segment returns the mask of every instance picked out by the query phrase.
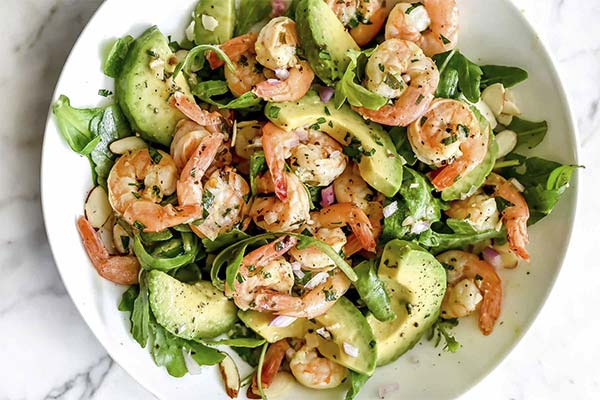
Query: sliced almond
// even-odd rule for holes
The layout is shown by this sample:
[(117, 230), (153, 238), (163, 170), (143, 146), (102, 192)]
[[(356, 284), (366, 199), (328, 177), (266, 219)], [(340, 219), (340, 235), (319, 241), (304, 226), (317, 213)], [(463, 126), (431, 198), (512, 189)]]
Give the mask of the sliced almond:
[(478, 102), (473, 104), (473, 105), (482, 115), (488, 122), (489, 123), (492, 130), (496, 128), (497, 124), (497, 121), (494, 114), (490, 108), (485, 101), (481, 100)]
[(116, 251), (114, 244), (113, 235), (113, 230), (115, 222), (115, 217), (113, 213), (108, 219), (104, 225), (98, 230), (98, 234), (104, 245), (109, 254), (114, 254)]
[(120, 155), (125, 154), (129, 152), (145, 148), (147, 147), (147, 143), (140, 138), (135, 136), (130, 136), (115, 141), (110, 144), (109, 148), (112, 153)]
[(94, 228), (99, 228), (103, 226), (111, 215), (113, 211), (108, 199), (106, 191), (100, 186), (96, 186), (89, 194), (84, 206), (86, 218)]
[(487, 87), (482, 93), (481, 97), (488, 106), (495, 116), (497, 116), (501, 114), (503, 110), (505, 99), (505, 91), (504, 87), (501, 83), (497, 83)]
[(512, 269), (516, 268), (518, 266), (519, 260), (518, 256), (511, 250), (509, 245), (510, 244), (506, 243), (502, 245), (494, 244), (493, 249), (500, 255), (501, 261), (501, 265), (503, 268)]
[(131, 249), (132, 244), (132, 240), (124, 228), (120, 224), (116, 223), (113, 228), (113, 241), (114, 247), (118, 253), (123, 254), (129, 254)]
[(498, 151), (497, 158), (499, 159), (504, 157), (514, 150), (517, 144), (518, 140), (518, 136), (514, 131), (510, 130), (503, 130), (495, 136), (496, 142), (498, 146)]
[(229, 397), (233, 399), (237, 398), (240, 388), (241, 381), (238, 369), (235, 363), (231, 357), (226, 354), (224, 359), (219, 363), (219, 370), (225, 386), (226, 392)]
[(511, 124), (513, 117), (514, 116), (502, 113), (496, 117), (498, 122), (499, 123), (505, 126), (507, 126)]

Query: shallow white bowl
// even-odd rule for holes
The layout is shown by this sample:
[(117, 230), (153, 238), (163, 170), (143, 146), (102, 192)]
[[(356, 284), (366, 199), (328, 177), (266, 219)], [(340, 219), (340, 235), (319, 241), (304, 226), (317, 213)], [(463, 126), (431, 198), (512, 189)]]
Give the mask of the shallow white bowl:
[[(50, 115), (47, 124), (42, 159), (42, 202), (48, 238), (59, 270), (68, 291), (87, 324), (114, 359), (140, 383), (161, 399), (227, 399), (215, 368), (203, 368), (202, 374), (176, 379), (154, 365), (147, 350), (143, 349), (130, 337), (128, 317), (116, 309), (124, 289), (100, 278), (90, 264), (81, 244), (75, 225), (76, 218), (83, 213), (84, 200), (91, 186), (90, 173), (87, 160), (73, 153), (62, 140)], [(377, 398), (377, 387), (397, 381), (401, 388), (390, 397), (401, 399), (453, 399), (479, 381), (495, 367), (517, 343), (537, 315), (555, 281), (568, 246), (575, 213), (577, 181), (575, 176), (572, 187), (562, 199), (552, 215), (532, 228), (530, 250), (533, 262), (512, 271), (500, 271), (504, 282), (505, 298), (502, 315), (492, 335), (486, 338), (480, 334), (474, 318), (462, 321), (455, 334), (463, 346), (456, 354), (446, 353), (425, 340), (395, 363), (378, 369), (361, 393), (360, 399)], [(550, 57), (534, 31), (514, 5), (506, 0), (459, 0), (461, 15), (460, 49), (476, 62), (522, 66), (530, 72), (530, 79), (516, 88), (516, 94), (524, 116), (529, 119), (547, 119), (550, 126), (548, 135), (535, 154), (565, 163), (577, 163), (577, 142), (575, 128), (564, 90)], [(112, 89), (112, 82), (101, 73), (101, 62), (104, 49), (113, 39), (127, 34), (138, 35), (151, 25), (157, 24), (164, 33), (180, 39), (196, 0), (133, 0), (127, 1), (107, 0), (88, 24), (74, 47), (58, 82), (54, 98), (66, 93), (77, 107), (94, 106), (107, 101), (95, 94), (102, 88)], [(297, 386), (285, 398), (342, 398), (341, 393), (329, 391), (310, 391)]]

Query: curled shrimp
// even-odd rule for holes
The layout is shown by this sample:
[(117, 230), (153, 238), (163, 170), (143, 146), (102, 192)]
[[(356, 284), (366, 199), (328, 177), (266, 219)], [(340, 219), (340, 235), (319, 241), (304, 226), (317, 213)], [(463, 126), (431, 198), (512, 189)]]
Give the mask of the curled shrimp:
[(175, 92), (169, 100), (170, 104), (184, 114), (186, 117), (200, 125), (205, 127), (212, 132), (216, 132), (221, 124), (223, 116), (217, 112), (209, 112), (201, 108), (194, 102), (180, 92)]
[(238, 97), (253, 90), (258, 85), (265, 81), (266, 79), (263, 66), (257, 62), (255, 54), (251, 51), (247, 51), (238, 57), (232, 60), (237, 68), (233, 71), (227, 68), (225, 69), (224, 73), (227, 84), (230, 90), (234, 96)]
[(314, 333), (306, 335), (306, 342), (292, 357), (289, 364), (292, 374), (300, 384), (310, 388), (319, 389), (328, 389), (337, 387), (344, 382), (347, 374), (347, 369), (341, 365), (324, 357), (320, 356), (317, 350), (318, 340)]
[[(289, 252), (290, 256), (296, 261), (300, 263), (302, 269), (307, 270), (326, 271), (335, 268), (335, 262), (321, 250), (313, 246), (300, 249), (292, 248)], [(343, 249), (347, 241), (346, 235), (341, 228), (318, 228), (314, 234), (314, 238), (323, 242), (329, 245), (338, 253)], [(359, 241), (360, 250), (362, 248)]]
[(285, 201), (288, 195), (288, 184), (285, 171), (285, 160), (291, 156), (291, 149), (299, 144), (300, 140), (297, 131), (292, 131), (288, 132), (269, 122), (262, 127), (262, 143), (266, 161), (268, 167), (275, 187), (275, 194), (280, 200)]
[(103, 243), (94, 229), (85, 217), (82, 216), (77, 219), (77, 227), (81, 237), (85, 249), (93, 265), (100, 276), (114, 283), (125, 285), (132, 285), (138, 283), (138, 277), (140, 270), (140, 264), (135, 256), (111, 256), (108, 252)]
[(281, 16), (271, 19), (261, 30), (255, 44), (256, 59), (263, 66), (272, 70), (283, 69), (287, 69), (298, 65), (297, 51), (299, 40), (295, 23), (291, 18)]
[(299, 60), (298, 64), (288, 70), (289, 75), (285, 80), (281, 79), (271, 79), (258, 83), (252, 91), (257, 96), (267, 101), (274, 102), (279, 102), (296, 101), (303, 97), (309, 90), (314, 79), (314, 73), (308, 62)]
[(527, 224), (530, 215), (528, 206), (523, 196), (511, 182), (496, 174), (492, 173), (487, 179), (484, 185), (484, 191), (488, 188), (493, 188), (492, 196), (502, 198), (511, 204), (502, 211), (502, 223), (506, 226), (508, 243), (513, 251), (523, 260), (528, 261), (530, 258), (526, 248), (529, 241), (528, 237)]
[[(383, 207), (380, 201), (370, 201), (364, 210), (371, 223), (373, 229), (372, 230), (374, 238), (379, 238), (383, 229), (382, 225), (383, 215)], [(364, 246), (359, 237), (354, 233), (347, 238), (347, 242), (343, 249), (344, 256), (349, 257), (362, 250), (363, 250)]]
[[(453, 268), (451, 276), (449, 273), (449, 283), (451, 286), (460, 283), (465, 284), (462, 280), (467, 279), (473, 281), (479, 290), (482, 297), (480, 309), (479, 325), (480, 329), (484, 335), (489, 335), (492, 331), (501, 311), (502, 295), (502, 282), (493, 266), (473, 254), (457, 250), (452, 250), (438, 255), (437, 258), (440, 262)], [(453, 289), (448, 292), (445, 298), (442, 307), (443, 310), (458, 309), (461, 315), (468, 310), (472, 311), (474, 307), (470, 298), (473, 293), (469, 287), (461, 295), (457, 295)], [(442, 311), (442, 318), (454, 318), (453, 314), (447, 315)], [(460, 304), (449, 304), (448, 302), (454, 300)]]
[(179, 121), (176, 128), (176, 132), (170, 146), (170, 153), (176, 165), (179, 170), (183, 169), (186, 164), (202, 140), (211, 134), (206, 128), (190, 120), (184, 119)]
[(434, 165), (441, 168), (434, 172), (432, 183), (437, 190), (442, 190), (450, 186), (457, 180), (472, 170), (482, 162), (487, 152), (489, 137), (488, 132), (482, 132), (478, 119), (465, 103), (451, 99), (435, 99), (423, 117), (410, 124), (407, 135), (413, 150), (418, 159), (428, 165)]
[[(232, 38), (219, 45), (220, 49), (232, 60), (236, 60), (243, 54), (254, 47), (259, 33), (251, 32), (246, 34)], [(218, 55), (215, 52), (211, 51), (207, 53), (207, 59), (212, 70), (214, 70), (224, 65), (224, 61), (220, 59)]]
[(262, 148), (262, 127), (264, 123), (254, 120), (250, 121), (237, 122), (237, 132), (234, 146), (236, 155), (245, 160), (249, 160), (254, 152)]
[(385, 125), (396, 126), (406, 126), (421, 117), (428, 108), (433, 99), (439, 80), (439, 73), (435, 64), (429, 57), (425, 56), (420, 48), (412, 42), (398, 39), (388, 39), (378, 46), (368, 60), (365, 71), (365, 84), (368, 89), (393, 101), (393, 104), (388, 104), (375, 111), (364, 107), (354, 107), (363, 117)]
[(375, 199), (376, 195), (375, 190), (370, 187), (362, 177), (357, 164), (355, 163), (350, 163), (346, 168), (344, 172), (334, 180), (333, 185), (336, 201), (343, 203), (352, 203), (356, 205), (364, 211), (369, 207), (369, 203)]
[(483, 231), (492, 229), (496, 229), (500, 220), (496, 202), (494, 198), (487, 195), (480, 191), (478, 191), (471, 196), (463, 200), (452, 201), (449, 205), (449, 207), (445, 212), (450, 218), (467, 221), (472, 227), (478, 231)]
[(286, 172), (285, 177), (288, 187), (286, 201), (282, 201), (278, 197), (274, 195), (275, 188), (271, 174), (269, 172), (256, 178), (256, 183), (258, 194), (254, 199), (250, 211), (250, 215), (257, 226), (269, 232), (298, 232), (303, 230), (310, 218), (310, 204), (309, 195), (303, 184), (296, 175)]
[(326, 0), (327, 4), (334, 12), (342, 24), (346, 27), (350, 29), (350, 34), (358, 45), (362, 47), (372, 41), (382, 28), (388, 13), (388, 9), (384, 6), (386, 1), (376, 0)]
[[(385, 30), (385, 39), (398, 38), (417, 43), (428, 57), (453, 49), (456, 45), (458, 38), (458, 8), (455, 0), (423, 0), (421, 5), (412, 5), (404, 3), (397, 4), (390, 13)], [(428, 15), (424, 18), (418, 20), (412, 16), (423, 12)], [(422, 21), (426, 21), (426, 26), (421, 26)], [(424, 10), (415, 10), (422, 7)]]
[(249, 253), (243, 258), (236, 277), (233, 290), (227, 285), (225, 289), (225, 294), (233, 299), (236, 305), (242, 310), (253, 309), (257, 309), (256, 297), (261, 290), (269, 289), (274, 292), (281, 293), (289, 295), (294, 284), (294, 278), (290, 264), (282, 257), (288, 251), (297, 244), (297, 238), (290, 236), (283, 236), (272, 242), (256, 249)]
[(334, 228), (338, 227), (349, 226), (353, 233), (359, 241), (363, 249), (373, 252), (376, 247), (376, 242), (371, 222), (365, 212), (357, 206), (351, 203), (338, 203), (325, 207), (318, 212), (312, 213), (311, 217), (316, 227), (323, 228)]

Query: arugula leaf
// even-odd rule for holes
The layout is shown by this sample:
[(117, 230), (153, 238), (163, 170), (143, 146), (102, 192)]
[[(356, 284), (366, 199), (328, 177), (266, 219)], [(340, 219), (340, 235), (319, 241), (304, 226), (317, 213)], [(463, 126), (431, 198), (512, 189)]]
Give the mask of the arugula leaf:
[(146, 274), (142, 272), (139, 279), (139, 293), (133, 304), (133, 309), (130, 316), (131, 326), (131, 333), (134, 339), (139, 343), (141, 347), (145, 348), (148, 341), (150, 326), (150, 310), (148, 296), (148, 289), (146, 279)]
[(265, 342), (265, 340), (261, 338), (243, 338), (233, 338), (208, 341), (210, 340), (204, 340), (203, 343), (210, 346), (225, 345), (234, 347), (247, 348), (256, 348), (262, 346)]
[(234, 229), (229, 232), (221, 234), (217, 237), (214, 241), (207, 238), (202, 239), (203, 245), (207, 253), (213, 253), (242, 240), (250, 238), (250, 236), (244, 232), (237, 229)]
[(350, 62), (340, 81), (336, 84), (334, 101), (335, 107), (339, 109), (343, 105), (345, 101), (354, 106), (363, 107), (374, 110), (379, 109), (387, 103), (387, 99), (380, 95), (370, 91), (362, 85), (357, 77), (362, 72), (358, 70), (359, 63), (366, 61), (375, 49), (371, 49), (363, 51), (359, 51), (351, 49), (347, 51), (347, 55), (350, 59)]
[(382, 281), (379, 278), (376, 271), (374, 260), (366, 260), (358, 264), (354, 269), (358, 277), (354, 285), (360, 297), (374, 316), (380, 321), (388, 321), (397, 317), (392, 309), (389, 296)]
[(121, 301), (118, 306), (118, 310), (125, 312), (125, 311), (132, 312), (134, 308), (134, 303), (139, 294), (139, 286), (133, 285), (128, 288), (122, 295)]
[(407, 136), (407, 129), (404, 127), (394, 127), (390, 129), (389, 134), (392, 140), (399, 155), (406, 161), (406, 165), (413, 166), (416, 164), (417, 160), (416, 156), (412, 148)]
[(173, 238), (173, 235), (170, 229), (166, 229), (159, 232), (140, 232), (140, 238), (144, 244), (154, 244), (155, 242), (159, 242), (169, 240)]
[(117, 78), (121, 71), (124, 62), (131, 46), (136, 40), (130, 35), (125, 36), (125, 37), (117, 39), (111, 47), (103, 65), (103, 73), (112, 78)]
[(428, 248), (432, 254), (438, 254), (447, 250), (464, 248), (468, 245), (480, 242), (489, 239), (505, 239), (506, 233), (504, 229), (497, 231), (492, 229), (486, 231), (470, 233), (440, 233), (430, 230), (421, 233), (418, 238), (418, 243)]
[(525, 120), (515, 116), (506, 128), (513, 131), (517, 134), (518, 141), (515, 149), (532, 149), (542, 142), (548, 130), (548, 125), (546, 121), (534, 122)]
[[(139, 233), (134, 234), (133, 250), (142, 268), (148, 270), (156, 269), (166, 272), (186, 265), (194, 262), (199, 250), (197, 239), (194, 234), (182, 232), (182, 245), (184, 248), (184, 253), (173, 257), (163, 257), (150, 254), (143, 245)], [(158, 252), (155, 254), (169, 254), (165, 252)], [(185, 251), (185, 246), (189, 246), (189, 250)]]
[(521, 82), (525, 81), (528, 77), (528, 72), (522, 69), (517, 67), (494, 65), (485, 65), (480, 67), (483, 73), (481, 80), (481, 86), (482, 90), (491, 85), (497, 83), (501, 83), (506, 88), (512, 87)]
[(101, 108), (83, 109), (78, 109), (71, 106), (69, 98), (62, 94), (57, 101), (52, 106), (52, 110), (60, 133), (71, 149), (77, 153), (88, 156), (96, 145), (100, 140), (90, 129), (90, 122), (97, 116), (102, 115), (103, 111)]
[(558, 202), (562, 194), (567, 190), (571, 178), (576, 169), (582, 167), (575, 165), (563, 165), (559, 163), (537, 157), (527, 158), (517, 154), (512, 154), (507, 157), (510, 160), (518, 160), (521, 164), (518, 166), (506, 167), (501, 170), (501, 175), (508, 179), (513, 178), (517, 179), (525, 188), (523, 195), (529, 207), (530, 213), (529, 225), (532, 225), (551, 213), (552, 210)]
[(471, 61), (457, 50), (454, 49), (447, 52), (436, 55), (432, 58), (437, 66), (440, 73), (440, 81), (438, 85), (438, 90), (436, 90), (436, 97), (454, 97), (458, 95), (457, 87), (469, 101), (473, 103), (478, 103), (480, 96), (480, 83), (483, 72), (479, 66)]
[(215, 45), (202, 44), (194, 47), (190, 50), (185, 57), (177, 66), (173, 74), (173, 80), (182, 70), (187, 76), (192, 72), (197, 71), (203, 68), (206, 62), (205, 53), (208, 51), (213, 51), (227, 66), (231, 71), (235, 71), (236, 69), (235, 65), (223, 50), (219, 46)]
[(269, 15), (272, 11), (272, 0), (241, 0), (239, 4), (235, 32), (235, 36), (239, 36), (248, 33), (253, 26), (269, 17)]
[(150, 350), (154, 361), (157, 366), (164, 366), (170, 375), (176, 377), (182, 377), (188, 372), (182, 350), (181, 340), (177, 338), (165, 330), (165, 329), (157, 323), (152, 325), (153, 335)]
[(193, 87), (192, 91), (194, 95), (205, 101), (204, 99), (211, 101), (210, 98), (216, 96), (225, 94), (229, 92), (229, 89), (226, 81), (217, 80), (201, 81)]
[(225, 357), (223, 353), (215, 349), (213, 349), (203, 344), (189, 340), (185, 340), (177, 338), (182, 343), (182, 347), (189, 351), (190, 355), (198, 365), (215, 365), (221, 362)]
[(355, 399), (358, 394), (370, 377), (368, 375), (359, 373), (348, 369), (348, 376), (350, 384), (350, 388), (346, 394), (345, 400), (351, 400)]
[(458, 351), (460, 344), (451, 333), (450, 330), (458, 325), (458, 319), (445, 319), (439, 318), (436, 322), (430, 329), (428, 339), (430, 341), (434, 339), (436, 340), (435, 347), (438, 347), (441, 342), (442, 337), (445, 342), (443, 349), (449, 352), (454, 353)]
[(257, 193), (257, 187), (256, 180), (257, 176), (263, 173), (267, 168), (266, 159), (263, 151), (261, 150), (253, 153), (250, 158), (249, 165), (249, 172), (251, 192), (254, 197)]

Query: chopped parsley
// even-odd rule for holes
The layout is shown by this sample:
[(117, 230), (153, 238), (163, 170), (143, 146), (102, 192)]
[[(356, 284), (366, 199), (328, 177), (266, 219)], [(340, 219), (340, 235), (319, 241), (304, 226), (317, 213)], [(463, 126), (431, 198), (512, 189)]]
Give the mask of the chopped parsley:
[(420, 2), (419, 2), (412, 4), (405, 12), (405, 14), (409, 14), (417, 8), (424, 5)]
[(384, 83), (390, 88), (395, 90), (400, 89), (403, 87), (403, 83), (399, 80), (393, 75), (389, 73), (387, 73), (384, 79)]
[(98, 91), (98, 95), (105, 97), (108, 97), (112, 95), (113, 93), (113, 92), (107, 89), (99, 89)]
[(150, 156), (152, 160), (153, 164), (159, 164), (163, 157), (158, 150), (154, 149), (156, 148), (149, 147), (148, 150)]
[(334, 301), (337, 299), (337, 293), (335, 292), (337, 291), (324, 289), (323, 292), (325, 296), (325, 300), (329, 302)]
[(451, 43), (451, 41), (444, 36), (445, 35), (440, 34), (440, 38), (445, 46), (446, 45), (447, 45)]
[(273, 119), (278, 117), (280, 111), (280, 107), (275, 106), (271, 106), (268, 111), (268, 117)]

